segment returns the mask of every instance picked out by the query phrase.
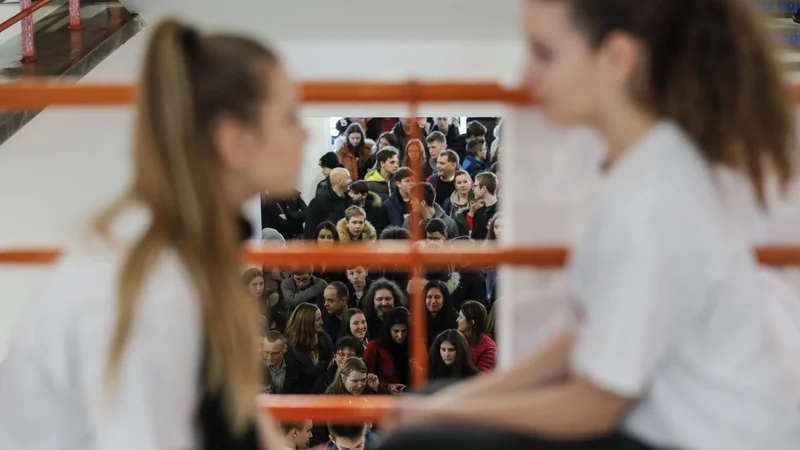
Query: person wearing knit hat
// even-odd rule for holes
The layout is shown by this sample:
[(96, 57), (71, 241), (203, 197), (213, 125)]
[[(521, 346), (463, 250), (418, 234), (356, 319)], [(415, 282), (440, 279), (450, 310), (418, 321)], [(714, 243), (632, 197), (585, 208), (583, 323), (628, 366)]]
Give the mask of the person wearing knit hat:
[(326, 153), (320, 158), (319, 163), (322, 173), (326, 177), (319, 182), (316, 188), (316, 194), (323, 190), (328, 186), (330, 182), (329, 177), (331, 170), (337, 168), (342, 167), (337, 156), (335, 152), (330, 151)]

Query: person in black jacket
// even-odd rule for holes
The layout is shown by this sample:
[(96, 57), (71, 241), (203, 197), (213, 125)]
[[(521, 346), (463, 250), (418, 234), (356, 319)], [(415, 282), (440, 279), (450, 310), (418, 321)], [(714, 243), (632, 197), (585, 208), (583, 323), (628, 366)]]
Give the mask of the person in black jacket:
[(333, 343), (329, 336), (322, 330), (322, 317), (321, 312), (317, 306), (307, 303), (302, 303), (293, 312), (288, 322), (285, 335), (288, 346), (287, 359), (292, 359), (301, 368), (305, 382), (309, 385), (327, 369), (328, 365), (333, 359)]
[(300, 192), (295, 190), (291, 195), (280, 198), (275, 198), (266, 193), (262, 194), (261, 213), (262, 228), (272, 228), (276, 230), (286, 239), (298, 239), (303, 237), (307, 206), (302, 198)]
[(262, 345), (262, 355), (264, 362), (264, 384), (266, 393), (275, 394), (307, 394), (309, 387), (303, 374), (302, 370), (294, 360), (286, 358), (287, 346), (285, 337), (278, 331), (267, 332)]
[(314, 194), (318, 194), (326, 189), (330, 185), (330, 181), (329, 177), (332, 170), (343, 166), (341, 165), (335, 152), (331, 151), (324, 154), (319, 160), (319, 164), (322, 173), (325, 178), (318, 183)]
[(389, 199), (382, 204), (382, 225), (385, 227), (391, 226), (402, 227), (405, 215), (411, 213), (411, 206), (410, 202), (412, 189), (414, 184), (415, 174), (412, 170), (407, 167), (401, 167), (395, 173), (394, 188), (392, 194)]
[(330, 173), (330, 182), (329, 186), (315, 196), (308, 206), (306, 212), (305, 235), (306, 239), (316, 239), (314, 234), (319, 224), (328, 220), (334, 224), (344, 217), (345, 211), (350, 204), (350, 200), (347, 195), (348, 187), (351, 182), (349, 172), (343, 168), (335, 168)]
[(496, 196), (497, 188), (497, 176), (490, 172), (482, 172), (476, 176), (475, 182), (473, 186), (473, 190), (476, 200), (482, 200), (483, 206), (475, 212), (471, 234), (471, 238), (476, 241), (485, 240), (489, 233), (488, 225), (492, 218), (498, 212), (498, 200)]
[(349, 336), (345, 336), (340, 338), (336, 341), (335, 348), (334, 358), (328, 366), (325, 372), (319, 377), (315, 381), (310, 393), (313, 394), (324, 394), (327, 389), (333, 382), (338, 368), (348, 359), (353, 357), (362, 358), (363, 356), (364, 347), (356, 341), (355, 337)]
[(458, 155), (461, 162), (465, 161), (467, 155), (467, 151), (466, 147), (468, 142), (473, 139), (484, 139), (486, 142), (487, 127), (480, 122), (472, 120), (467, 125), (467, 132), (459, 136), (456, 145), (450, 145), (449, 148), (455, 151)]
[(349, 195), (351, 200), (351, 204), (361, 207), (365, 212), (367, 221), (372, 224), (378, 234), (381, 232), (384, 227), (383, 223), (382, 200), (379, 195), (370, 191), (368, 182), (363, 180), (359, 180), (350, 185)]

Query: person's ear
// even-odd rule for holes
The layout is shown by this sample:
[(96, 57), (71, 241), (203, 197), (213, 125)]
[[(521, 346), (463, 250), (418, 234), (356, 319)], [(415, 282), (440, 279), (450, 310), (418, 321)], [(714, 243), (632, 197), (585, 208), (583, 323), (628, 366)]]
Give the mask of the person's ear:
[(619, 84), (626, 84), (633, 78), (635, 73), (640, 65), (643, 55), (642, 46), (630, 33), (618, 32), (612, 32), (606, 39), (600, 51), (601, 59), (600, 58), (601, 68), (607, 75)]

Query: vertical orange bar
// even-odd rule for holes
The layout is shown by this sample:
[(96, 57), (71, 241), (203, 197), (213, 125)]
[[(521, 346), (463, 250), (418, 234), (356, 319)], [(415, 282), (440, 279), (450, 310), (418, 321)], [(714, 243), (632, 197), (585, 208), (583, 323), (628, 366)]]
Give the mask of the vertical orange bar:
[[(412, 282), (413, 289), (410, 293), (410, 304), (412, 323), (410, 333), (411, 356), (415, 364), (411, 372), (413, 386), (425, 385), (428, 359), (426, 341), (427, 327), (424, 302), (422, 296), (422, 286), (417, 286)], [(413, 267), (411, 271), (411, 279), (415, 280), (423, 278), (423, 263), (420, 255), (419, 246), (424, 238), (422, 229), (420, 225), (421, 216), (419, 211), (412, 208), (409, 224), (412, 243)], [(413, 139), (418, 139), (422, 141), (425, 137), (420, 135), (419, 127), (416, 121), (418, 110), (419, 88), (415, 82), (409, 81), (408, 87), (409, 93), (409, 115), (415, 119), (411, 134), (406, 144)], [(412, 169), (415, 175), (415, 185), (412, 192), (412, 201), (418, 202), (422, 199), (423, 191), (420, 184), (422, 180), (422, 164), (417, 164), (420, 160), (426, 164), (424, 148), (420, 148), (419, 160), (414, 162), (409, 158), (410, 164), (414, 165)]]

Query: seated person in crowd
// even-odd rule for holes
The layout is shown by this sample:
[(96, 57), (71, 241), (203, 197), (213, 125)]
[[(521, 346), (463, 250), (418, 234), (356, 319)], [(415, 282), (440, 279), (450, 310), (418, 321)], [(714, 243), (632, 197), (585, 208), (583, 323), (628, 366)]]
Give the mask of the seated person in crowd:
[(371, 430), (367, 430), (367, 424), (365, 423), (358, 425), (340, 425), (332, 423), (328, 425), (328, 433), (330, 442), (327, 450), (373, 450), (377, 449), (380, 443), (380, 439), (378, 435)]
[(458, 380), (478, 375), (478, 371), (472, 362), (469, 348), (465, 338), (459, 331), (453, 329), (442, 332), (434, 339), (429, 351), (429, 363), (428, 380), (437, 380), (441, 379), (454, 380)]
[(369, 342), (368, 333), (368, 326), (366, 318), (363, 312), (357, 308), (350, 308), (345, 313), (342, 322), (342, 327), (339, 334), (340, 338), (345, 337), (351, 337), (355, 339), (364, 351)]
[(458, 212), (464, 208), (467, 208), (471, 199), (474, 200), (474, 194), (472, 191), (472, 179), (466, 171), (462, 170), (457, 170), (454, 179), (455, 188), (453, 193), (444, 202), (442, 206), (446, 213), (458, 223), (459, 227), (459, 235), (468, 235), (468, 231), (463, 231), (456, 218)]
[(304, 232), (304, 225), (306, 218), (306, 212), (307, 206), (305, 202), (302, 198), (300, 192), (295, 190), (291, 195), (283, 196), (279, 198), (271, 195), (268, 193), (264, 193), (261, 198), (261, 226), (271, 228), (276, 230), (286, 239), (302, 239)]
[(436, 193), (436, 203), (443, 207), (448, 214), (449, 212), (446, 206), (447, 202), (456, 190), (455, 181), (456, 174), (459, 169), (459, 160), (457, 154), (451, 150), (447, 150), (438, 155), (436, 166), (438, 171), (425, 180), (433, 186)]
[(332, 341), (338, 340), (340, 330), (342, 326), (342, 321), (344, 314), (348, 308), (348, 302), (349, 294), (347, 288), (343, 283), (337, 281), (328, 285), (325, 289), (323, 294), (324, 300), (324, 309), (322, 313), (324, 331), (328, 334)]
[(352, 357), (345, 360), (338, 369), (331, 384), (326, 389), (325, 394), (330, 395), (348, 395), (357, 396), (364, 395), (389, 394), (388, 390), (380, 384), (379, 379), (374, 373), (368, 373), (367, 367), (362, 359), (357, 357)]
[(432, 280), (427, 283), (423, 291), (423, 297), (425, 301), (427, 325), (427, 335), (426, 346), (430, 346), (437, 335), (447, 330), (456, 328), (458, 314), (452, 303), (451, 297), (446, 285), (442, 281), (436, 280)]
[(476, 176), (473, 186), (473, 191), (476, 199), (482, 200), (483, 206), (476, 211), (474, 215), (471, 238), (477, 241), (486, 239), (489, 231), (489, 223), (498, 210), (499, 206), (498, 199), (496, 195), (498, 186), (497, 177), (490, 172), (482, 172)]
[(325, 178), (318, 183), (315, 192), (316, 195), (330, 187), (330, 174), (333, 169), (342, 167), (338, 160), (335, 152), (331, 151), (326, 153), (320, 158), (319, 163), (322, 174)]
[(401, 393), (410, 382), (410, 358), (408, 338), (409, 324), (409, 311), (403, 307), (395, 307), (387, 312), (376, 340), (370, 342), (365, 350), (364, 357), (368, 372), (376, 374), (382, 384), (394, 395)]
[(470, 236), (473, 229), (474, 218), (477, 212), (484, 204), (482, 199), (477, 199), (471, 187), (468, 196), (468, 203), (467, 207), (462, 208), (455, 212), (454, 217), (453, 217), (459, 229), (459, 234), (462, 236)]
[(487, 167), (486, 160), (487, 149), (485, 140), (481, 139), (472, 139), (467, 144), (467, 155), (462, 165), (463, 169), (474, 179), (479, 173), (486, 171)]
[(390, 145), (382, 149), (377, 153), (375, 167), (367, 173), (364, 179), (370, 191), (378, 195), (382, 202), (388, 200), (391, 194), (393, 184), (392, 183), (395, 172), (399, 169), (398, 150)]
[(315, 380), (310, 392), (312, 394), (323, 394), (334, 381), (336, 373), (343, 363), (350, 358), (362, 358), (364, 349), (359, 342), (351, 336), (345, 336), (336, 341), (335, 348), (334, 358), (329, 365), (325, 372)]
[(382, 224), (385, 226), (391, 226), (402, 227), (405, 215), (411, 213), (411, 207), (410, 203), (412, 188), (414, 184), (415, 174), (409, 167), (401, 167), (395, 172), (394, 181), (394, 187), (390, 198), (382, 204), (383, 216)]
[(308, 393), (308, 386), (302, 372), (302, 370), (295, 361), (286, 359), (287, 345), (285, 337), (280, 333), (276, 331), (269, 331), (263, 340), (262, 349), (262, 354), (265, 365), (264, 378), (265, 376), (265, 392), (272, 394), (304, 394)]
[(350, 184), (352, 180), (347, 169), (339, 167), (332, 170), (329, 177), (329, 185), (315, 196), (310, 202), (306, 211), (305, 236), (308, 239), (314, 239), (317, 228), (321, 222), (329, 221), (335, 223), (344, 217), (346, 208), (349, 206), (350, 202), (347, 192)]
[(367, 292), (372, 281), (369, 277), (369, 272), (367, 268), (363, 266), (356, 266), (346, 271), (346, 276), (348, 281), (346, 284), (349, 294), (348, 306), (355, 309), (361, 305), (361, 301), (365, 294)]
[(286, 328), (286, 341), (289, 346), (287, 356), (299, 365), (303, 372), (307, 385), (312, 385), (313, 381), (327, 369), (328, 365), (333, 359), (333, 343), (329, 336), (322, 330), (322, 317), (319, 308), (315, 305), (307, 303), (301, 303), (291, 315)]
[(292, 276), (281, 283), (281, 287), (284, 302), (291, 313), (298, 305), (305, 303), (320, 305), (324, 303), (323, 293), (327, 285), (325, 281), (312, 275), (312, 270), (303, 268), (294, 270)]
[(406, 298), (399, 287), (393, 282), (384, 278), (375, 281), (371, 286), (364, 298), (363, 310), (368, 324), (368, 335), (370, 339), (375, 339), (380, 329), (385, 314), (394, 307), (406, 305)]
[(377, 239), (377, 232), (373, 225), (366, 219), (365, 211), (360, 206), (349, 206), (345, 212), (345, 217), (338, 222), (336, 226), (340, 242), (345, 243), (353, 241), (362, 241), (375, 242)]
[(313, 435), (312, 431), (313, 423), (311, 420), (307, 420), (297, 423), (293, 423), (283, 422), (279, 424), (283, 435), (283, 441), (285, 448), (280, 450), (301, 450), (309, 448), (310, 441)]
[(382, 224), (383, 220), (382, 215), (382, 204), (383, 200), (375, 193), (370, 191), (369, 185), (366, 181), (360, 180), (351, 184), (349, 194), (352, 206), (358, 206), (366, 213), (366, 222), (372, 225), (376, 231), (376, 236), (383, 228)]
[(467, 301), (462, 305), (461, 310), (457, 318), (457, 328), (465, 337), (468, 343), (470, 349), (472, 362), (482, 374), (486, 374), (492, 371), (496, 364), (496, 344), (487, 333), (488, 316), (485, 307), (481, 303), (474, 301)]
[[(338, 245), (339, 241), (339, 234), (334, 223), (326, 221), (319, 224), (315, 233), (317, 245), (324, 248), (331, 249)], [(336, 281), (346, 282), (347, 278), (343, 272), (338, 270), (334, 270), (328, 271), (326, 266), (321, 265), (316, 267), (312, 275), (329, 283)]]
[[(436, 193), (432, 185), (428, 183), (421, 183), (422, 193), (422, 199), (411, 198), (412, 209), (419, 212), (423, 224), (431, 219), (440, 219), (445, 223), (447, 236), (451, 239), (455, 238), (459, 236), (458, 228), (454, 220), (446, 214), (442, 208), (435, 201), (436, 197)], [(410, 216), (406, 216), (403, 222), (403, 228), (409, 229), (409, 222)]]

